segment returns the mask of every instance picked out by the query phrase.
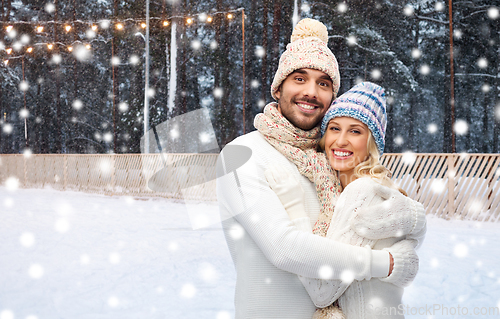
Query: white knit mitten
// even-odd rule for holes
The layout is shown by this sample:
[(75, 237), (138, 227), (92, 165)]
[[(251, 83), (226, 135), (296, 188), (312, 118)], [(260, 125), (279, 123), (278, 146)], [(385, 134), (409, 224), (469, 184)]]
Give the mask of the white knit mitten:
[(291, 220), (304, 217), (307, 217), (304, 205), (304, 192), (298, 181), (285, 169), (279, 166), (273, 166), (264, 172), (264, 173), (269, 185), (279, 198), (282, 204), (286, 210)]
[(425, 226), (425, 211), (423, 205), (402, 194), (398, 191), (381, 185), (374, 186), (375, 195), (382, 199), (382, 202), (361, 207), (352, 220), (351, 225), (356, 232), (358, 234), (369, 239), (379, 239), (393, 237), (399, 237), (418, 232)]
[(419, 267), (419, 259), (414, 248), (417, 243), (415, 240), (402, 240), (387, 248), (382, 249), (389, 252), (394, 257), (394, 267), (391, 275), (385, 278), (377, 278), (382, 281), (394, 284), (399, 287), (405, 287), (411, 284), (417, 274)]
[(313, 319), (345, 319), (345, 317), (342, 311), (339, 307), (334, 305), (327, 306), (329, 307), (318, 309), (316, 310), (312, 318)]

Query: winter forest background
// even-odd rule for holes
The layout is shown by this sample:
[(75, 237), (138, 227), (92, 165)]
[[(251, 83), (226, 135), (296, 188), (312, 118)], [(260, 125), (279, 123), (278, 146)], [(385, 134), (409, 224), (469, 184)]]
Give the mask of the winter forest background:
[[(499, 153), (500, 117), (499, 81), (500, 67), (500, 16), (498, 2), (489, 0), (453, 1), (453, 20), (455, 124), (452, 128), (450, 97), (450, 49), (448, 1), (422, 0), (362, 0), (328, 1), (282, 0), (235, 1), (151, 0), (150, 5), (150, 128), (168, 119), (202, 107), (209, 109), (218, 142), (221, 147), (238, 136), (253, 129), (253, 117), (271, 100), (270, 84), (277, 68), (279, 57), (289, 42), (294, 16), (317, 18), (328, 27), (330, 39), (328, 44), (339, 61), (342, 93), (361, 80), (374, 81), (387, 89), (389, 119), (386, 152), (451, 152), (452, 129), (456, 132), (456, 152)], [(145, 22), (145, 0), (2, 0), (0, 39), (0, 154), (20, 153), (27, 149), (34, 153), (140, 153), (140, 139), (143, 134), (145, 82), (145, 32), (141, 24)], [(245, 52), (245, 81), (243, 81), (243, 36)], [(245, 15), (244, 34), (242, 26), (243, 11)]]

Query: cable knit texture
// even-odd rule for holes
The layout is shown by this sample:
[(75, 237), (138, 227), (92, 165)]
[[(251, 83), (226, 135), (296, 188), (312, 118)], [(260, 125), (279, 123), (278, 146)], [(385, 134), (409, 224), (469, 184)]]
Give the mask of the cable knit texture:
[[(351, 246), (310, 234), (313, 221), (317, 220), (320, 210), (316, 189), (313, 183), (299, 173), (297, 167), (267, 142), (260, 132), (255, 131), (237, 138), (229, 144), (247, 147), (252, 150), (252, 156), (236, 170), (238, 179), (233, 172), (217, 177), (217, 194), (224, 234), (234, 263), (236, 272), (235, 295), (235, 319), (275, 318), (298, 319), (311, 319), (316, 308), (297, 275), (312, 278), (319, 278), (320, 270), (326, 265), (332, 268), (333, 274), (332, 278), (340, 279), (341, 272), (345, 269), (350, 269), (357, 280), (371, 279), (372, 251), (368, 248)], [(290, 220), (282, 204), (267, 182), (263, 172), (273, 164), (285, 167), (301, 185), (305, 194), (304, 206), (309, 217), (309, 233), (299, 231)]]
[[(401, 237), (393, 237), (390, 231), (386, 233), (380, 233), (381, 237), (376, 239), (364, 238), (352, 229), (352, 221), (356, 215), (351, 212), (361, 212), (364, 208), (384, 202), (386, 199), (380, 196), (379, 184), (374, 180), (366, 177), (357, 179), (348, 185), (338, 199), (327, 236), (329, 239), (358, 246), (367, 246), (373, 249), (383, 249), (388, 251), (392, 254), (396, 264), (390, 277), (380, 279), (374, 278), (367, 281), (352, 281), (352, 277), (346, 272), (343, 280), (325, 280), (300, 277), (303, 283), (316, 306), (324, 307), (337, 300), (344, 314), (346, 319), (365, 319), (402, 318), (398, 316), (387, 316), (376, 310), (377, 306), (397, 309), (400, 304), (403, 291), (402, 288), (410, 284), (418, 270), (418, 258), (414, 249), (423, 239), (425, 231)], [(329, 311), (336, 313), (336, 306), (324, 308), (312, 318), (328, 318)], [(307, 231), (307, 217), (294, 220), (295, 225), (302, 231)], [(279, 189), (280, 181), (276, 181), (275, 189)], [(286, 180), (286, 184), (290, 184), (290, 180)], [(294, 185), (286, 185), (287, 188)]]
[(317, 221), (313, 229), (313, 233), (325, 237), (332, 216), (336, 201), (342, 190), (341, 185), (336, 175), (325, 157), (324, 153), (319, 153), (314, 150), (319, 142), (319, 127), (307, 132), (299, 129), (292, 125), (277, 109), (277, 103), (270, 103), (264, 109), (264, 113), (260, 113), (255, 117), (254, 124), (258, 131), (264, 135), (267, 141), (297, 166), (300, 173), (315, 184), (321, 208), (321, 212)]

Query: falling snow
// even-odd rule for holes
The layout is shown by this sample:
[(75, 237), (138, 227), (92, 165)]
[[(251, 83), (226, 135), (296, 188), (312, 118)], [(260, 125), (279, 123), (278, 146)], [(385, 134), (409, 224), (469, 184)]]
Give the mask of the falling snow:
[[(126, 318), (206, 318), (227, 319), (234, 318), (233, 296), (234, 292), (235, 272), (220, 225), (192, 231), (185, 205), (165, 200), (135, 200), (130, 197), (112, 197), (48, 190), (23, 190), (15, 188), (0, 189), (0, 203), (2, 215), (0, 251), (3, 259), (10, 262), (1, 264), (0, 287), (0, 318), (53, 318), (58, 317), (82, 319), (97, 315), (103, 319)], [(498, 224), (457, 221), (448, 221), (429, 216), (426, 239), (419, 250), (420, 268), (416, 281), (404, 291), (403, 303), (415, 307), (438, 304), (450, 307), (492, 307), (499, 306), (500, 284), (500, 255), (490, 253), (496, 250), (500, 235)], [(53, 229), (54, 222), (63, 217), (73, 226), (66, 232), (61, 233)], [(241, 238), (245, 233), (241, 227), (236, 227), (230, 231), (233, 238)], [(272, 286), (274, 278), (264, 277), (266, 282)], [(344, 273), (345, 279), (350, 280), (349, 273)], [(54, 307), (54, 300), (58, 300), (58, 307)]]

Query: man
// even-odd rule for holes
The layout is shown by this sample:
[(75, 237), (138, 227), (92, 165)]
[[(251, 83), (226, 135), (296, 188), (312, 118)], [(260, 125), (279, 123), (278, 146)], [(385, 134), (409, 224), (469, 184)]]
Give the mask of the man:
[[(402, 241), (387, 251), (379, 251), (342, 244), (325, 238), (299, 231), (293, 225), (280, 201), (267, 182), (264, 173), (272, 164), (287, 168), (301, 184), (305, 194), (305, 209), (312, 222), (317, 221), (320, 208), (314, 184), (299, 173), (296, 167), (266, 141), (261, 132), (255, 131), (235, 139), (222, 151), (217, 184), (217, 192), (225, 235), (235, 266), (237, 274), (235, 305), (237, 319), (250, 318), (311, 319), (316, 308), (296, 275), (325, 279), (341, 279), (342, 273), (348, 270), (357, 281), (377, 277), (400, 286), (412, 280), (418, 267), (418, 259), (411, 244)], [(318, 21), (305, 19), (298, 24), (292, 35), (292, 41), (283, 54), (271, 88), (272, 95), (279, 102), (266, 106), (266, 111), (273, 112), (281, 119), (270, 126), (283, 133), (283, 143), (300, 143), (313, 146), (317, 144), (319, 133), (317, 127), (337, 93), (340, 85), (337, 60), (326, 45), (327, 39), (326, 27)], [(414, 213), (403, 195), (389, 199), (388, 204), (400, 208), (402, 214), (411, 224)], [(237, 153), (229, 149), (251, 150), (251, 157), (244, 162)], [(226, 167), (239, 167), (231, 173)]]

